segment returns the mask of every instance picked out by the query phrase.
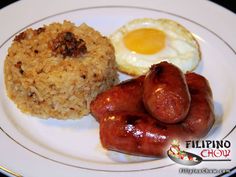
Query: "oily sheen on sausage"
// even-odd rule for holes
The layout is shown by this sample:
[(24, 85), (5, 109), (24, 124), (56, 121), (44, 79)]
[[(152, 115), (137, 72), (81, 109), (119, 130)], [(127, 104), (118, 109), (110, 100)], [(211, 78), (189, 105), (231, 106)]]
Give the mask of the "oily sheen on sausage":
[(101, 94), (91, 103), (91, 111), (93, 115), (100, 122), (100, 137), (103, 147), (107, 149), (135, 155), (148, 156), (162, 157), (166, 155), (166, 152), (172, 141), (176, 139), (182, 141), (205, 137), (213, 125), (215, 120), (212, 96), (212, 92), (207, 79), (200, 75), (195, 73), (187, 73), (185, 77), (191, 98), (189, 110), (184, 120), (178, 123), (173, 123), (171, 124), (162, 122), (151, 115), (145, 108), (143, 104), (145, 97), (143, 97), (144, 91), (145, 77), (141, 76), (137, 78), (129, 80), (120, 84)]
[(142, 100), (143, 90), (143, 83), (145, 76), (139, 76), (139, 77), (135, 79), (131, 79), (123, 82), (109, 90), (98, 95), (95, 100), (92, 101), (90, 105), (90, 109), (92, 114), (96, 119), (99, 122), (101, 118), (103, 118), (105, 115), (115, 111), (123, 111), (128, 110), (131, 112), (139, 112), (139, 111), (143, 112), (144, 108)]
[(181, 70), (174, 65), (166, 62), (162, 62), (159, 64), (153, 65), (147, 75), (144, 81), (144, 87), (143, 100), (145, 107), (152, 116), (161, 121), (165, 123), (176, 123), (180, 122), (185, 119), (190, 107), (190, 96), (189, 92), (184, 75)]

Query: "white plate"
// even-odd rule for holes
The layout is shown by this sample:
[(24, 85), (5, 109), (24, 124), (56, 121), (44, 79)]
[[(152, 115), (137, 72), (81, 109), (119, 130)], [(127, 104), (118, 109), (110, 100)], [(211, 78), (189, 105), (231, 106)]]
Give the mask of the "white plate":
[[(25, 176), (90, 176), (94, 175), (99, 176), (113, 176), (119, 174), (119, 176), (153, 176), (167, 174), (176, 175), (180, 166), (174, 163), (169, 158), (161, 159), (157, 159), (137, 157), (107, 151), (102, 148), (99, 141), (99, 133), (98, 124), (91, 115), (79, 120), (58, 121), (53, 119), (44, 120), (28, 116), (20, 112), (11, 100), (6, 96), (3, 75), (3, 68), (5, 56), (15, 34), (29, 27), (36, 28), (52, 22), (62, 22), (64, 19), (69, 20), (79, 25), (84, 22), (93, 27), (105, 35), (108, 35), (116, 29), (130, 20), (141, 17), (160, 18), (169, 18), (177, 21), (189, 29), (196, 37), (199, 41), (202, 53), (202, 60), (196, 71), (208, 78), (213, 91), (214, 97), (215, 112), (217, 116), (217, 120), (214, 126), (206, 138), (209, 139), (220, 140), (225, 138), (231, 140), (231, 157), (232, 161), (225, 163), (217, 162), (205, 162), (197, 166), (197, 168), (209, 167), (231, 168), (235, 163), (235, 143), (232, 141), (235, 137), (235, 123), (236, 107), (235, 96), (236, 80), (235, 75), (236, 61), (235, 57), (236, 41), (233, 35), (236, 30), (235, 22), (236, 18), (234, 14), (208, 1), (191, 1), (186, 0), (174, 1), (162, 1), (152, 0), (147, 2), (135, 0), (129, 2), (112, 0), (108, 1), (77, 1), (73, 0), (67, 1), (21, 1), (1, 10), (0, 13), (0, 19), (3, 24), (0, 29), (0, 68), (1, 72), (0, 77), (0, 113), (1, 117), (0, 122), (0, 164)], [(128, 76), (120, 75), (122, 80)]]

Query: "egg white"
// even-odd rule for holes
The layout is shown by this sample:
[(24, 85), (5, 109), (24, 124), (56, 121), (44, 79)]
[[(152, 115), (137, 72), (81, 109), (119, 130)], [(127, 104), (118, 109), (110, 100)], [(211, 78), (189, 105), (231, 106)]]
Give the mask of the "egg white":
[[(116, 61), (118, 65), (119, 70), (128, 74), (135, 75), (141, 75), (146, 73), (153, 64), (156, 64), (162, 61), (166, 61), (176, 65), (184, 72), (191, 71), (196, 68), (201, 58), (200, 50), (199, 45), (197, 41), (191, 33), (184, 27), (176, 22), (172, 20), (166, 19), (156, 19), (145, 18), (141, 19), (136, 19), (126, 24), (112, 34), (110, 35), (110, 39), (115, 49)], [(166, 36), (166, 41), (164, 49), (156, 53), (152, 54), (142, 54), (129, 50), (125, 45), (123, 41), (124, 36), (131, 31), (136, 30), (143, 28), (147, 28), (156, 29), (160, 30), (164, 32)]]

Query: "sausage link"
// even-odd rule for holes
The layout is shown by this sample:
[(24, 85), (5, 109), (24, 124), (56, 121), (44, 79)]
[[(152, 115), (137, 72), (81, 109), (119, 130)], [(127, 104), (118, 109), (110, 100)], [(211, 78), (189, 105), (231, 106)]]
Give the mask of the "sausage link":
[(100, 94), (91, 102), (90, 107), (91, 114), (95, 117), (98, 122), (107, 114), (114, 111), (123, 111), (128, 110), (131, 112), (135, 112), (144, 111), (143, 102), (142, 104), (143, 86), (143, 81), (145, 77), (146, 76), (139, 76), (138, 78), (134, 79), (127, 80)]
[(125, 153), (129, 154), (145, 156), (153, 156), (162, 157), (166, 155), (166, 151), (172, 140), (177, 139), (181, 140), (185, 139), (190, 134), (186, 134), (184, 128), (179, 125), (166, 125), (160, 122), (156, 119), (147, 114), (143, 113), (118, 112), (108, 115), (105, 119), (101, 119), (100, 126), (100, 136), (101, 142), (104, 148), (111, 150)]
[(152, 116), (161, 121), (165, 123), (177, 123), (182, 121), (185, 119), (190, 107), (190, 96), (189, 92), (184, 75), (181, 70), (172, 64), (165, 62), (160, 63), (152, 66), (144, 81), (144, 87), (143, 100), (145, 107)]
[[(161, 157), (165, 155), (166, 151), (172, 140), (177, 139), (181, 141), (187, 140), (195, 138), (200, 138), (206, 135), (214, 123), (214, 117), (212, 97), (212, 93), (207, 80), (203, 77), (194, 73), (187, 73), (186, 77), (191, 96), (191, 104), (189, 112), (186, 118), (183, 122), (174, 124), (166, 124), (159, 121), (141, 109), (143, 111), (134, 112), (138, 107), (132, 108), (131, 103), (129, 108), (125, 109), (123, 106), (114, 106), (111, 112), (107, 109), (108, 113), (100, 120), (100, 136), (103, 147), (112, 150), (132, 154), (146, 156), (152, 156)], [(125, 91), (119, 101), (123, 102), (127, 101), (126, 99), (132, 94)], [(142, 94), (138, 94), (140, 95), (132, 98), (136, 100), (136, 106), (141, 100)], [(139, 86), (135, 84), (133, 90), (143, 89)], [(135, 110), (131, 113), (129, 109)], [(138, 104), (142, 106), (142, 103)], [(112, 92), (111, 88), (110, 92)]]
[(190, 109), (188, 115), (186, 119), (182, 124), (182, 126), (189, 130), (191, 133), (195, 138), (199, 138), (203, 137), (207, 134), (214, 123), (215, 119), (213, 101), (212, 96), (212, 92), (208, 82), (207, 79), (200, 75), (195, 73), (188, 73), (185, 75), (191, 96), (192, 101), (191, 102)]

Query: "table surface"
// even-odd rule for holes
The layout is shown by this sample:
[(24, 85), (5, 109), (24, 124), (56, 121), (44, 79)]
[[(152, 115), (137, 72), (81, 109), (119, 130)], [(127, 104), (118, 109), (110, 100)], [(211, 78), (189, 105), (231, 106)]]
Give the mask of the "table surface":
[[(236, 9), (234, 5), (233, 4), (234, 1), (230, 0), (211, 0), (212, 2), (217, 3), (217, 4), (222, 6), (227, 9), (235, 13), (236, 13)], [(0, 9), (5, 7), (6, 6), (11, 4), (12, 3), (16, 2), (18, 0), (10, 0), (6, 1), (1, 1), (0, 5)], [(0, 176), (6, 177), (7, 176), (3, 175), (0, 171)]]

